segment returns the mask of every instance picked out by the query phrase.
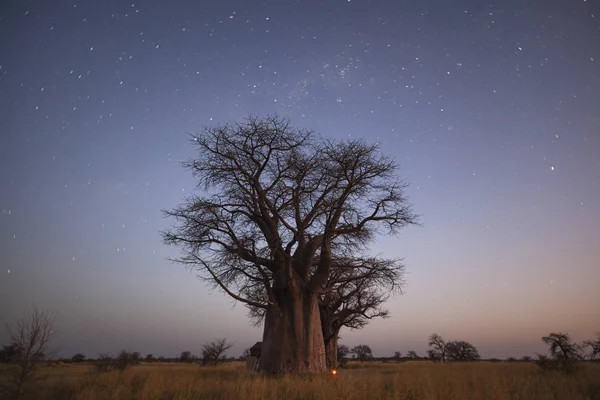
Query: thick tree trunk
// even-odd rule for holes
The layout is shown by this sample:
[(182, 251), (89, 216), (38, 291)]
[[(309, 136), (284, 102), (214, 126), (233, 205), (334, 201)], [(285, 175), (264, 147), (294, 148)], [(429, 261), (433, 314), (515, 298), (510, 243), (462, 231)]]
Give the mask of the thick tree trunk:
[(338, 347), (338, 335), (334, 334), (329, 340), (325, 341), (326, 358), (328, 369), (333, 370), (337, 369), (338, 365), (337, 353)]
[(325, 306), (320, 306), (320, 316), (325, 348), (326, 356), (326, 364), (328, 370), (337, 369), (337, 334), (335, 334), (332, 328), (332, 322), (330, 310)]
[(326, 366), (325, 351), (317, 298), (316, 294), (290, 287), (278, 293), (279, 300), (276, 304), (270, 305), (266, 313), (260, 362), (260, 369), (265, 373), (271, 374), (317, 372), (325, 372)]

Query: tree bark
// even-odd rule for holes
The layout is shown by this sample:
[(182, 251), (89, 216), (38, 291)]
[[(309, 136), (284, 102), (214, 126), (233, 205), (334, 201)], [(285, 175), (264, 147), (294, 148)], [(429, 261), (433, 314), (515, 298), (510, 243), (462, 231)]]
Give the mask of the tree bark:
[(328, 370), (337, 369), (337, 341), (339, 330), (338, 332), (334, 332), (331, 313), (327, 306), (320, 306), (320, 316), (323, 335), (326, 355), (326, 364)]
[(269, 305), (266, 313), (260, 362), (260, 368), (262, 372), (269, 374), (324, 372), (326, 368), (325, 350), (318, 304), (318, 299), (316, 294), (300, 288), (295, 285), (288, 285), (284, 290), (278, 290), (276, 296), (278, 301), (274, 304)]
[(338, 347), (338, 334), (333, 334), (330, 339), (325, 341), (326, 357), (327, 365), (328, 369), (333, 370), (337, 369), (338, 365), (337, 353)]

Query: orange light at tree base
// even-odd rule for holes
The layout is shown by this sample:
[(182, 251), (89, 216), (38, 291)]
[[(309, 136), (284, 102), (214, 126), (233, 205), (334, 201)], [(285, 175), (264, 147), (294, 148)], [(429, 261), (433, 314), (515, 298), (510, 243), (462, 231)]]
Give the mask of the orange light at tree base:
[(333, 375), (337, 375), (337, 371), (336, 370), (332, 370), (331, 373)]

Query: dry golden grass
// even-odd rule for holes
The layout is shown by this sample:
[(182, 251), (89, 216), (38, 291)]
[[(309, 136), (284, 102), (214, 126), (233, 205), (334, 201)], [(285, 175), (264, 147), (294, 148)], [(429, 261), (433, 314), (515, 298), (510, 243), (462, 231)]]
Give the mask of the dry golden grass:
[(95, 373), (91, 367), (83, 365), (65, 365), (42, 369), (40, 379), (29, 388), (28, 398), (45, 399), (101, 400), (138, 399), (182, 400), (193, 399), (241, 399), (245, 400), (272, 399), (344, 399), (468, 400), (475, 399), (498, 400), (515, 399), (600, 400), (600, 365), (585, 365), (582, 370), (572, 375), (564, 375), (557, 373), (542, 374), (533, 364), (509, 363), (478, 363), (434, 364), (426, 362), (408, 362), (397, 364), (390, 363), (352, 364), (350, 369), (340, 371), (337, 376), (326, 375), (298, 377), (267, 378), (247, 371), (241, 362), (215, 367), (204, 367), (182, 364), (151, 364), (135, 366), (124, 372)]

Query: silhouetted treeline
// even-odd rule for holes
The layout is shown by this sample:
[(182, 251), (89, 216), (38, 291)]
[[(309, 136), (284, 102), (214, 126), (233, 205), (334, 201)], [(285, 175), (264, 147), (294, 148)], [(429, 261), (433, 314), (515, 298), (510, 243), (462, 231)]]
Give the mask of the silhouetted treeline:
[[(550, 334), (541, 339), (549, 348), (549, 354), (536, 354), (536, 357), (524, 356), (520, 358), (510, 357), (505, 359), (493, 358), (482, 359), (474, 345), (464, 341), (453, 341), (447, 342), (439, 335), (433, 334), (429, 337), (430, 349), (427, 356), (421, 356), (415, 350), (410, 350), (404, 355), (399, 351), (388, 357), (373, 357), (370, 346), (364, 344), (358, 345), (351, 349), (341, 343), (338, 347), (338, 360), (343, 368), (348, 360), (378, 362), (439, 361), (477, 361), (494, 362), (535, 363), (544, 370), (560, 370), (569, 371), (575, 368), (576, 363), (589, 362), (600, 362), (600, 335), (594, 340), (590, 340), (579, 343), (573, 342), (568, 334), (559, 332)], [(82, 353), (77, 353), (69, 358), (60, 358), (47, 362), (78, 363), (101, 365), (110, 365), (110, 368), (123, 369), (130, 365), (145, 363), (191, 363), (208, 364), (225, 363), (245, 360), (247, 356), (247, 351), (241, 357), (225, 357), (224, 352), (232, 347), (224, 338), (204, 344), (202, 348), (203, 357), (196, 356), (190, 351), (182, 351), (179, 356), (168, 357), (149, 354), (143, 357), (139, 352), (130, 352), (122, 350), (115, 356), (108, 354), (100, 354), (95, 357), (89, 357)], [(21, 357), (21, 353), (17, 345), (12, 344), (3, 346), (0, 350), (0, 363), (18, 363)]]

